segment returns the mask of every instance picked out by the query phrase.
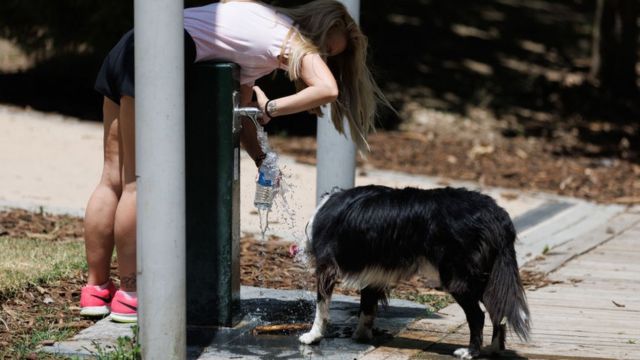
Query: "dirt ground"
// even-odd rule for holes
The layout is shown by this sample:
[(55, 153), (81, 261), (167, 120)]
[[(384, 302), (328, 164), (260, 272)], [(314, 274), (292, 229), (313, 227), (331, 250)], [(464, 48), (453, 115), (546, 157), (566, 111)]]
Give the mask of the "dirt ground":
[[(379, 168), (459, 180), (474, 181), (483, 185), (528, 190), (538, 190), (605, 203), (632, 204), (640, 203), (640, 157), (627, 138), (623, 138), (618, 145), (595, 145), (579, 136), (579, 131), (557, 129), (553, 137), (512, 136), (504, 123), (482, 113), (475, 118), (468, 118), (453, 114), (419, 108), (398, 130), (375, 132), (370, 138), (371, 152), (364, 157), (358, 156), (358, 162), (364, 172), (368, 168)], [(311, 164), (315, 163), (315, 137), (284, 137), (272, 136), (270, 140), (276, 150), (295, 156), (298, 161)], [(611, 125), (595, 122), (589, 125), (598, 131), (607, 132)], [(638, 133), (638, 129), (628, 129), (629, 134)]]

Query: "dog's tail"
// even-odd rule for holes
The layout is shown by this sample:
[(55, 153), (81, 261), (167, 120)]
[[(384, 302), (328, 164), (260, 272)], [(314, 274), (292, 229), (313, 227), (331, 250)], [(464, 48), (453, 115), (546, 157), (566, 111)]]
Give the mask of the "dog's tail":
[(517, 261), (515, 257), (515, 251), (503, 250), (498, 254), (491, 273), (487, 286), (483, 295), (483, 302), (490, 316), (491, 320), (494, 325), (508, 323), (510, 327), (518, 336), (521, 340), (528, 341), (530, 328), (530, 316), (525, 293), (518, 271)]

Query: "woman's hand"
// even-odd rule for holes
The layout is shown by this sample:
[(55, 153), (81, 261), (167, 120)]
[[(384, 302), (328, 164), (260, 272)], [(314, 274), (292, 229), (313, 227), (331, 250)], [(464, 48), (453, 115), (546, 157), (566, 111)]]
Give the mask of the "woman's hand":
[(263, 125), (267, 124), (271, 119), (267, 114), (266, 108), (265, 108), (267, 103), (269, 100), (265, 93), (257, 86), (253, 86), (253, 91), (255, 92), (257, 101), (258, 107), (262, 112), (262, 118), (260, 122)]

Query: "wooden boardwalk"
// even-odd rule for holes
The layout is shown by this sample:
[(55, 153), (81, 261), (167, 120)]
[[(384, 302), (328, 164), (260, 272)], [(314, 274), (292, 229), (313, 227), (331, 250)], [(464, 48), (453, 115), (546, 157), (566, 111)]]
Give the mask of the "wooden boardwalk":
[[(574, 258), (565, 258), (565, 262), (548, 275), (549, 279), (559, 282), (527, 292), (533, 322), (531, 342), (522, 344), (515, 336), (507, 338), (507, 351), (501, 359), (640, 359), (640, 214), (637, 210), (629, 212), (608, 227), (609, 238), (603, 243)], [(367, 354), (362, 358), (367, 360), (388, 359), (451, 359), (452, 350), (467, 344), (468, 330), (463, 313), (458, 305), (454, 304), (437, 313), (434, 317), (416, 321), (389, 343)], [(489, 323), (485, 328), (485, 345), (490, 343), (491, 327)], [(549, 262), (541, 261), (540, 268), (549, 270)]]

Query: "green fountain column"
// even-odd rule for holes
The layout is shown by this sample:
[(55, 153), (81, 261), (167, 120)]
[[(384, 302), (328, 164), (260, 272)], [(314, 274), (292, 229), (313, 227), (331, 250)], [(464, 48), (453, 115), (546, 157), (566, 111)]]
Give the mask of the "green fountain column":
[(233, 327), (239, 320), (240, 271), (239, 258), (240, 211), (239, 184), (240, 171), (239, 122), (234, 112), (236, 98), (239, 87), (239, 68), (233, 63), (204, 62), (195, 64), (188, 69), (186, 76), (186, 234), (187, 241), (186, 252), (187, 325), (190, 333), (200, 333), (217, 326)]

